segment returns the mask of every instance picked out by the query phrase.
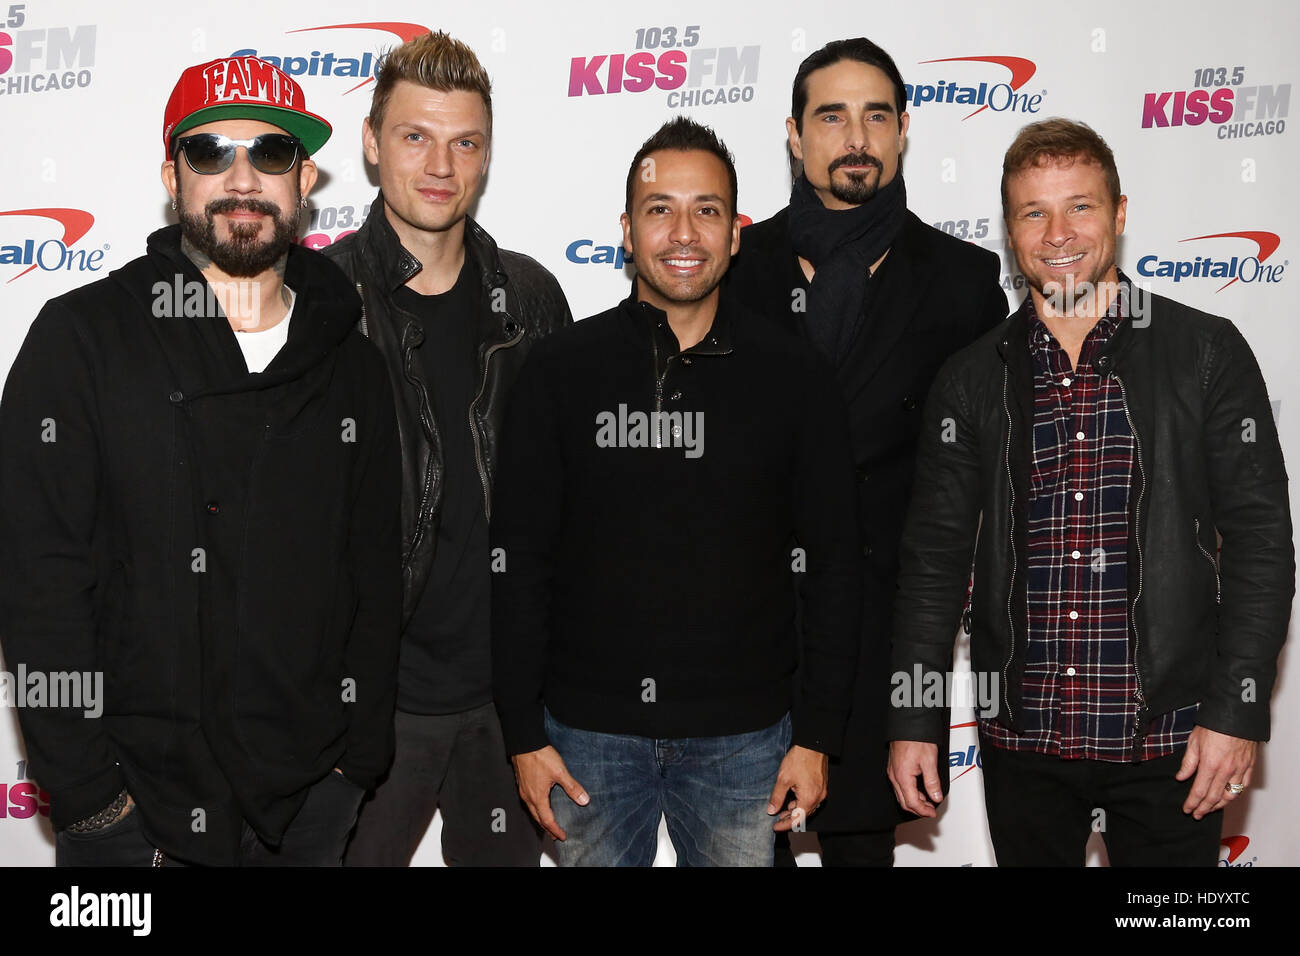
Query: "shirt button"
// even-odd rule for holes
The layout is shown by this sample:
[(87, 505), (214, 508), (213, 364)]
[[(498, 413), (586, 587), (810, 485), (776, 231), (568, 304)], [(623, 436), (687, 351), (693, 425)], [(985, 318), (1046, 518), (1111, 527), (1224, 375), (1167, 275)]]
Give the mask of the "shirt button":
[(1080, 550), (1073, 550), (1071, 553), (1071, 558), (1076, 560), (1080, 558), (1081, 554)]
[(1078, 612), (1073, 610), (1069, 612), (1069, 618), (1072, 620), (1077, 620), (1079, 616)]
[(1062, 379), (1061, 384), (1066, 387), (1070, 386), (1072, 382), (1071, 378), (1067, 376)]
[(688, 356), (682, 358), (683, 365), (690, 366), (692, 362), (691, 358)]
[(1076, 675), (1076, 669), (1073, 667), (1067, 667), (1065, 671), (1066, 676), (1072, 677)]
[(1077, 440), (1084, 440), (1086, 434), (1082, 431), (1078, 431), (1075, 436)]
[(1082, 501), (1084, 496), (1082, 492), (1075, 492), (1074, 497), (1076, 501)]

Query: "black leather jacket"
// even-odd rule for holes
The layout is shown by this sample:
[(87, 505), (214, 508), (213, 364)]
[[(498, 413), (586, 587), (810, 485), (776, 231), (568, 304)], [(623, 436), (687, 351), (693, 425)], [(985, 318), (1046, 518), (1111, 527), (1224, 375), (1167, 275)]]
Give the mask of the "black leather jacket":
[[(1232, 323), (1155, 295), (1145, 295), (1147, 316), (1123, 322), (1097, 360), (1098, 369), (1117, 378), (1137, 447), (1129, 519), (1129, 629), (1140, 689), (1135, 754), (1149, 718), (1199, 701), (1198, 725), (1253, 741), (1269, 738), (1269, 703), (1295, 588), (1295, 564), (1285, 467), (1265, 384), (1249, 345)], [(973, 671), (998, 674), (998, 721), (1020, 732), (1026, 625), (1025, 535), (1033, 418), (1033, 373), (1027, 343), (1027, 314), (1024, 308), (947, 362), (932, 389), (926, 408), (914, 491), (903, 540), (893, 651), (895, 672), (949, 672), (975, 543), (971, 652)], [(948, 708), (900, 707), (890, 711), (890, 739), (946, 742)], [(1215, 562), (1216, 528), (1222, 539), (1221, 562)]]
[[(421, 269), (419, 260), (403, 247), (385, 216), (382, 192), (372, 205), (372, 212), (358, 232), (323, 250), (352, 279), (364, 305), (359, 328), (379, 348), (386, 361), (395, 396), (402, 453), (403, 627), (416, 608), (433, 563), (443, 486), (444, 463), (439, 433), (418, 353), (424, 337), (418, 317), (397, 307), (393, 294)], [(490, 521), (492, 484), (496, 466), (498, 437), (508, 402), (508, 392), (534, 341), (573, 322), (567, 302), (556, 279), (531, 257), (499, 248), (489, 234), (468, 216), (465, 222), (465, 249), (481, 269), (483, 310), (478, 317), (478, 391), (470, 406), (476, 461), (483, 488), (485, 514)]]

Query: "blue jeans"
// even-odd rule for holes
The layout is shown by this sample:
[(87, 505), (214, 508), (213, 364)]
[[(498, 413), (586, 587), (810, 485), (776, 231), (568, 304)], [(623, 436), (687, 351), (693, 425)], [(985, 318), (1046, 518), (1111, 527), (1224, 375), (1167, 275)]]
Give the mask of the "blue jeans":
[(550, 741), (591, 800), (586, 807), (577, 806), (558, 785), (550, 793), (552, 811), (568, 838), (555, 843), (560, 866), (650, 866), (655, 858), (660, 817), (664, 816), (679, 866), (773, 866), (774, 816), (765, 810), (782, 760), (791, 745), (791, 720), (789, 714), (765, 730), (728, 736), (662, 739), (591, 732), (562, 725), (547, 710), (544, 725)]

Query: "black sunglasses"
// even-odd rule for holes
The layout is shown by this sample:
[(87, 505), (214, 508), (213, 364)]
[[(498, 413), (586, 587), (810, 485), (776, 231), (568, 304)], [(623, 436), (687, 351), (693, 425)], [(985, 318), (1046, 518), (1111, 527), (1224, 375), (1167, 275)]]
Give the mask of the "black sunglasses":
[(222, 173), (233, 164), (237, 146), (243, 146), (254, 169), (268, 175), (280, 175), (294, 168), (302, 143), (296, 137), (279, 133), (265, 133), (248, 140), (234, 140), (222, 134), (204, 133), (176, 139), (176, 150), (184, 154), (187, 165), (196, 173), (206, 175)]

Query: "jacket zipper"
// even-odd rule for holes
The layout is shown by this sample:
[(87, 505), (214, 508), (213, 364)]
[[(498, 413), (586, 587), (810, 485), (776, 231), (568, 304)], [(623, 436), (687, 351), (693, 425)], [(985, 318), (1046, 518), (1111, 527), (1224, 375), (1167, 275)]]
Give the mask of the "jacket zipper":
[(1221, 583), (1218, 565), (1210, 554), (1205, 550), (1200, 541), (1199, 536), (1199, 517), (1194, 517), (1194, 529), (1195, 537), (1198, 549), (1201, 553), (1210, 563), (1215, 573), (1216, 585), (1216, 605), (1221, 603)]
[(368, 338), (368, 332), (364, 299), (363, 286), (361, 282), (356, 282), (355, 285), (356, 290), (361, 299), (362, 304), (361, 309), (360, 327), (362, 334)]
[(1134, 735), (1134, 762), (1140, 761), (1140, 749), (1145, 733), (1145, 720), (1146, 704), (1138, 660), (1140, 640), (1136, 610), (1144, 583), (1144, 576), (1140, 529), (1141, 506), (1146, 486), (1145, 473), (1142, 458), (1140, 437), (1133, 423), (1127, 399), (1126, 388), (1118, 373), (1110, 372), (1111, 376), (1121, 388), (1121, 400), (1129, 427), (1134, 440), (1139, 473), (1142, 483), (1135, 509), (1135, 525), (1133, 532), (1138, 558), (1138, 586), (1131, 606), (1132, 624), (1134, 635), (1134, 653), (1133, 658), (1134, 672), (1138, 688), (1137, 695), (1139, 710)]
[[(433, 468), (426, 468), (425, 479), (420, 501), (415, 513), (415, 529), (410, 547), (403, 561), (403, 571), (409, 565), (422, 539), (424, 532), (424, 517), (425, 507), (430, 493), (433, 476)], [(420, 420), (432, 447), (433, 437), (433, 428), (430, 416), (426, 414), (429, 410), (427, 391), (421, 388), (415, 378), (411, 375), (410, 366), (414, 348), (407, 348), (404, 354), (403, 371), (404, 377), (419, 393)]]
[(1009, 669), (1014, 656), (1016, 638), (1014, 628), (1012, 609), (1012, 602), (1014, 591), (1014, 580), (1016, 573), (1016, 553), (1014, 537), (1014, 520), (1015, 498), (1010, 461), (1010, 453), (1012, 422), (1007, 395), (1009, 378), (1007, 368), (1004, 364), (1003, 405), (1007, 420), (1007, 435), (1004, 450), (1004, 459), (1010, 498), (1008, 529), (1011, 557), (1011, 572), (1008, 588), (1007, 607), (1010, 641), (1010, 647), (1007, 660), (1003, 670), (1003, 682), (1004, 702), (1008, 716), (1011, 720), (1015, 719), (1009, 700)]
[(478, 428), (475, 418), (475, 408), (486, 387), (491, 358), (498, 350), (515, 345), (522, 339), (525, 333), (522, 321), (519, 332), (513, 339), (491, 346), (486, 353), (484, 358), (483, 377), (478, 392), (469, 405), (468, 420), (473, 440), (475, 460), (482, 486), (485, 521), (490, 522), (490, 488), (482, 451)]
[(658, 363), (659, 353), (658, 338), (653, 329), (651, 333), (652, 343), (652, 359), (654, 363), (654, 371), (656, 379), (655, 392), (655, 410), (654, 447), (663, 448), (662, 420), (661, 416), (663, 409), (663, 388), (672, 360), (677, 356), (669, 355), (665, 361), (665, 366), (662, 375), (658, 372)]

